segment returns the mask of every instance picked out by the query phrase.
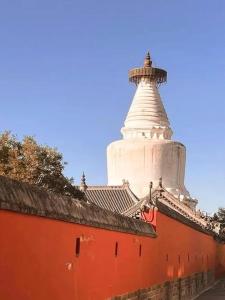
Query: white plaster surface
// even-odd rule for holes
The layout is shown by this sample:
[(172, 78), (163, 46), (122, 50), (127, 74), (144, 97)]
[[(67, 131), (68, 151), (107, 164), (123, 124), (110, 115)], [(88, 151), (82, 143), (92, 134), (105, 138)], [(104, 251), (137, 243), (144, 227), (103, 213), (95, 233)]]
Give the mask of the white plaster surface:
[(137, 89), (125, 121), (124, 126), (121, 130), (124, 139), (131, 138), (149, 138), (170, 139), (172, 134), (168, 118), (161, 99), (157, 88), (155, 82), (151, 82), (149, 79), (143, 78), (138, 84)]
[(155, 82), (152, 82), (148, 79), (142, 78), (139, 82), (130, 108), (125, 121), (124, 126), (121, 130), (124, 139), (112, 143), (107, 147), (107, 153), (108, 185), (120, 185), (124, 179), (129, 181), (131, 190), (139, 197), (143, 197), (147, 195), (149, 191), (149, 183), (153, 180), (153, 185), (157, 186), (161, 176), (163, 180), (163, 186), (177, 197), (189, 197), (189, 194), (184, 185), (185, 165), (185, 147), (180, 143), (171, 141), (172, 130)]
[(153, 181), (153, 186), (158, 186), (159, 178), (163, 177), (163, 185), (167, 190), (171, 192), (176, 196), (182, 195), (189, 196), (189, 195), (184, 185), (185, 161), (185, 147), (181, 144), (170, 140), (131, 139), (127, 140), (122, 140), (111, 143), (107, 148), (108, 178), (108, 185), (117, 185), (121, 184), (123, 179), (129, 180), (131, 190), (139, 197), (143, 197), (147, 195), (149, 191), (149, 185), (150, 181)]

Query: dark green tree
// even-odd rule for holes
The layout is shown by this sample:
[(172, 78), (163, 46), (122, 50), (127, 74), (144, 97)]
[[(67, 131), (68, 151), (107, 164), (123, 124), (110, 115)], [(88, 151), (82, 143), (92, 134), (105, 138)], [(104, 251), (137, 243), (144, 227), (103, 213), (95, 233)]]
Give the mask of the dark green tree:
[(33, 137), (27, 135), (21, 142), (17, 138), (9, 132), (0, 133), (0, 175), (6, 176), (17, 180), (40, 186), (49, 191), (63, 195), (71, 196), (72, 197), (82, 199), (84, 198), (84, 194), (73, 185), (73, 179), (63, 175), (63, 171), (66, 164), (63, 160), (62, 154), (57, 151), (57, 149), (46, 146), (39, 145)]
[(219, 224), (220, 222), (220, 234), (224, 236), (225, 239), (225, 208), (220, 207), (218, 210), (218, 212), (214, 214), (214, 218), (213, 216), (214, 221), (218, 222)]
[(217, 214), (220, 221), (225, 224), (225, 208), (219, 208)]

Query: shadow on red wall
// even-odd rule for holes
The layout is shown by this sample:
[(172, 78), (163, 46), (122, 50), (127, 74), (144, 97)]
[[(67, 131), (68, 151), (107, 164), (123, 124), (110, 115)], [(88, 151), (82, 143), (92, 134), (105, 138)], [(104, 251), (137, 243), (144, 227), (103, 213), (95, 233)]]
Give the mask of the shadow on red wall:
[(0, 210), (0, 230), (1, 234), (0, 263), (1, 276), (0, 285), (0, 299), (9, 300), (51, 300), (69, 300), (106, 299), (111, 296), (116, 295), (146, 287), (178, 277), (186, 276), (196, 272), (217, 269), (217, 276), (223, 274), (225, 267), (225, 247), (217, 244), (211, 236), (197, 231), (177, 221), (157, 212), (157, 238), (153, 238), (68, 223), (45, 218), (19, 214)]

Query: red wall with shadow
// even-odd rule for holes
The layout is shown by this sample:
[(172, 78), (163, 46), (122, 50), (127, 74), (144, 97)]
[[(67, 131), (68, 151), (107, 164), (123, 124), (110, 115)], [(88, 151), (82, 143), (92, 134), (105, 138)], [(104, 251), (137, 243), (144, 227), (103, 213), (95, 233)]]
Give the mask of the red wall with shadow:
[(157, 217), (157, 238), (153, 238), (118, 232), (38, 217), (0, 210), (0, 235), (1, 239), (0, 256), (0, 300), (71, 300), (106, 299), (111, 296), (122, 294), (179, 277), (206, 270), (217, 270), (217, 275), (223, 275), (225, 268), (225, 247), (218, 244), (212, 238), (158, 212)]

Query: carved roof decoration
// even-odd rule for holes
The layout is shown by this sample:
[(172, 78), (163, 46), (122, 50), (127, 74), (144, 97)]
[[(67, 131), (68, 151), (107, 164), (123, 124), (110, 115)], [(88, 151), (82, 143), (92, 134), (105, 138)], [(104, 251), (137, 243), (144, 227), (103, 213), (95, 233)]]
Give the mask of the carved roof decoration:
[(153, 190), (152, 195), (152, 204), (149, 200), (149, 196), (147, 196), (142, 199), (132, 207), (129, 208), (122, 214), (131, 217), (136, 217), (140, 215), (143, 210), (147, 207), (155, 207), (161, 212), (166, 215), (175, 219), (199, 231), (216, 236), (218, 231), (213, 228), (213, 224), (210, 224), (209, 221), (202, 217), (202, 214), (198, 211), (193, 210), (187, 206), (186, 202), (183, 202), (176, 198), (164, 188), (161, 182), (160, 182), (158, 187)]
[(159, 179), (159, 185), (152, 191), (151, 204), (149, 200), (149, 195), (139, 200), (131, 191), (127, 182), (120, 186), (88, 186), (85, 192), (86, 197), (88, 201), (92, 202), (101, 207), (107, 209), (120, 213), (125, 216), (132, 218), (140, 218), (141, 214), (146, 208), (150, 208), (155, 207), (162, 213), (171, 217), (195, 229), (206, 233), (214, 235), (218, 233), (210, 227), (209, 228), (209, 223), (203, 218), (199, 212), (192, 209), (187, 205), (188, 201), (187, 199), (183, 199), (187, 201), (181, 201), (168, 191), (164, 188), (162, 183), (162, 179)]

